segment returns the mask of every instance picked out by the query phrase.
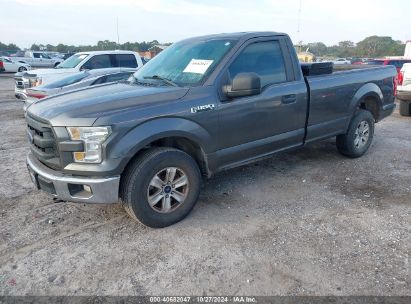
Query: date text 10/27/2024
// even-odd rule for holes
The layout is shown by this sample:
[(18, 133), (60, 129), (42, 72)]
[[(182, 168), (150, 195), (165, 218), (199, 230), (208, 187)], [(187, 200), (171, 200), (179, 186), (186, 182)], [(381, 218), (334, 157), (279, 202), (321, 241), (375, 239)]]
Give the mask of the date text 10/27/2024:
[(240, 296), (229, 297), (225, 296), (197, 296), (193, 297), (185, 296), (180, 297), (176, 296), (167, 297), (167, 296), (156, 297), (154, 296), (149, 299), (151, 303), (257, 303), (256, 297)]

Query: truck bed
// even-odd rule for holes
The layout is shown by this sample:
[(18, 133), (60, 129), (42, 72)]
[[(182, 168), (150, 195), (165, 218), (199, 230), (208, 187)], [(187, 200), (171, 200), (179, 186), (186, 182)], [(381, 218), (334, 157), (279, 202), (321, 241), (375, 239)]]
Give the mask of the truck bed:
[[(325, 129), (329, 135), (334, 133), (337, 134), (347, 127), (353, 112), (355, 110), (354, 106), (363, 95), (364, 90), (369, 92), (369, 98), (375, 98), (382, 101), (381, 108), (383, 108), (394, 102), (392, 95), (392, 75), (395, 68), (391, 66), (377, 66), (346, 65), (342, 66), (336, 66), (331, 74), (318, 75), (305, 77), (309, 92), (310, 97), (309, 112), (307, 123), (307, 133), (306, 142), (309, 142), (321, 139)], [(376, 112), (376, 120), (379, 120), (379, 114)]]

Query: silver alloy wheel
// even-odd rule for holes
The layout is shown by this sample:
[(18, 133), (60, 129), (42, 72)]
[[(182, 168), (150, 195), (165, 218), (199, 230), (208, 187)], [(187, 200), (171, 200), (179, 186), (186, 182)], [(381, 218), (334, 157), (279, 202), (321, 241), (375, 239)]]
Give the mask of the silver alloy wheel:
[(154, 175), (149, 184), (147, 191), (147, 196), (148, 202), (151, 208), (160, 213), (168, 213), (172, 212), (184, 203), (189, 191), (189, 182), (187, 176), (183, 170), (175, 167), (168, 167), (163, 169)]
[(355, 131), (354, 145), (357, 149), (361, 148), (367, 144), (369, 137), (369, 129), (370, 131), (369, 125), (367, 121), (363, 121), (361, 122), (360, 122), (356, 130)]

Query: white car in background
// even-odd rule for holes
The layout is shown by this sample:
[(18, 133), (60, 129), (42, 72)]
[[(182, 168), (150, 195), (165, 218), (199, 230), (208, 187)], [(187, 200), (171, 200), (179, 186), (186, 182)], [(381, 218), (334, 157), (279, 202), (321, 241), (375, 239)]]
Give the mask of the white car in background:
[(50, 83), (65, 77), (69, 75), (88, 70), (101, 69), (132, 68), (137, 69), (143, 66), (143, 63), (138, 53), (131, 51), (94, 51), (90, 52), (83, 52), (77, 53), (67, 59), (56, 67), (51, 69), (40, 69), (32, 70), (28, 73), (17, 73), (15, 76), (15, 94), (16, 98), (26, 100), (26, 90), (29, 88)]
[(26, 111), (27, 107), (44, 98), (57, 94), (59, 94), (78, 89), (80, 89), (96, 85), (127, 80), (138, 69), (128, 68), (111, 68), (109, 69), (99, 69), (79, 72), (65, 77), (50, 83), (27, 89), (26, 95), (27, 95), (24, 106), (24, 111)]
[(351, 64), (351, 61), (345, 58), (337, 58), (337, 59), (333, 61), (334, 65), (338, 65)]
[(28, 64), (16, 61), (14, 61), (10, 58), (6, 57), (0, 57), (1, 61), (2, 60), (4, 68), (4, 72), (15, 72), (13, 73), (19, 72), (23, 72), (31, 70), (31, 66)]
[(398, 81), (397, 94), (397, 98), (399, 99), (400, 105), (400, 114), (403, 116), (411, 116), (411, 63), (405, 63), (401, 69)]

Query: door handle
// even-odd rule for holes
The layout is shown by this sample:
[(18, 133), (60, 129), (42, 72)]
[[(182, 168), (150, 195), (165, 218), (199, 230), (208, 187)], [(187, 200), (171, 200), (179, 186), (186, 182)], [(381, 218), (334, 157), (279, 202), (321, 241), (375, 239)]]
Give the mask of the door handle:
[(297, 101), (297, 96), (296, 94), (292, 94), (290, 95), (286, 95), (282, 97), (282, 103), (284, 104), (288, 104), (293, 103)]

